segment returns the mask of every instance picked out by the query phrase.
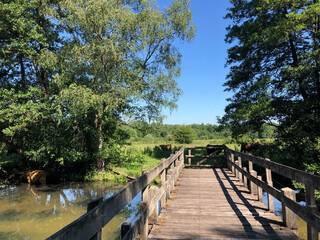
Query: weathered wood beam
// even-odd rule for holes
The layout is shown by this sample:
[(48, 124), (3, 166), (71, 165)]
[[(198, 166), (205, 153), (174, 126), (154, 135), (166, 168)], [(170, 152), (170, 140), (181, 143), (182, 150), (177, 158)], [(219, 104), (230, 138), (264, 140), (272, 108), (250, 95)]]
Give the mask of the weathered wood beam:
[(320, 231), (320, 217), (310, 212), (307, 208), (302, 206), (298, 203), (285, 196), (277, 189), (258, 179), (254, 177), (249, 173), (245, 171), (238, 166), (233, 162), (229, 160), (228, 160), (231, 165), (235, 168), (236, 168), (243, 173), (242, 174), (246, 176), (248, 180), (255, 183), (256, 185), (260, 187), (266, 192), (267, 192), (282, 202), (291, 210), (301, 218), (305, 221), (307, 222), (319, 231)]
[(243, 153), (228, 149), (228, 151), (235, 155), (252, 162), (253, 163), (258, 165), (269, 169), (274, 172), (291, 179), (307, 185), (316, 189), (320, 190), (320, 176), (316, 175), (300, 170), (291, 167), (278, 163), (266, 160), (266, 159)]

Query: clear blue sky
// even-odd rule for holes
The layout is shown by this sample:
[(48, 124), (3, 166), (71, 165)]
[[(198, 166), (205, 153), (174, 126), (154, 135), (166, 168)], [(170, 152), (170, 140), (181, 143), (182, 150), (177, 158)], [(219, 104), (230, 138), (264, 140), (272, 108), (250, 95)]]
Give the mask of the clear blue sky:
[(222, 86), (225, 81), (228, 70), (224, 66), (226, 62), (228, 45), (224, 41), (226, 31), (225, 29), (228, 25), (230, 21), (223, 18), (227, 12), (227, 8), (231, 6), (228, 0), (191, 0), (190, 8), (193, 14), (193, 21), (197, 28), (195, 39), (190, 43), (185, 43), (178, 47), (182, 55), (181, 75), (177, 82), (183, 93), (178, 102), (178, 110), (175, 110), (170, 114), (169, 110), (164, 112), (167, 116), (163, 123), (170, 124), (181, 124), (204, 123), (217, 124), (217, 116), (222, 116), (224, 113), (224, 109), (227, 104), (226, 98), (230, 97), (232, 93), (224, 92), (224, 87)]

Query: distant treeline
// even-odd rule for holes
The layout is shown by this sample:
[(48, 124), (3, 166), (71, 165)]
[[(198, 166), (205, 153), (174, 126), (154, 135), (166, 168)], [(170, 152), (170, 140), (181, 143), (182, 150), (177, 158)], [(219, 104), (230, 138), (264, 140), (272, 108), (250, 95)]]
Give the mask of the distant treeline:
[(254, 139), (271, 138), (276, 137), (276, 128), (272, 126), (266, 124), (262, 125), (261, 129), (258, 131), (249, 132), (234, 140), (231, 136), (232, 136), (231, 130), (225, 127), (220, 125), (208, 124), (192, 124), (188, 125), (170, 124), (154, 123), (148, 124), (141, 122), (133, 122), (125, 124), (120, 128), (127, 134), (128, 139), (135, 141), (150, 141), (159, 139), (163, 139), (169, 141), (175, 141), (175, 135), (179, 129), (184, 128), (190, 129), (193, 133), (194, 139), (204, 140), (217, 139), (225, 139), (226, 143), (238, 141), (238, 142), (249, 141), (253, 141)]

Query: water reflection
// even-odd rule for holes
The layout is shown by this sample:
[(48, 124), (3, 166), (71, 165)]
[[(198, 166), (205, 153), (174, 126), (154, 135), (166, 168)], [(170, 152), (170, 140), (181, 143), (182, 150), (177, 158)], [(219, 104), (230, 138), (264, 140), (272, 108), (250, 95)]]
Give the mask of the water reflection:
[[(71, 183), (62, 185), (30, 186), (26, 184), (16, 187), (10, 187), (6, 189), (0, 190), (0, 239), (43, 239), (51, 235), (82, 215), (86, 212), (87, 203), (94, 199), (101, 197), (105, 199), (111, 196), (124, 185), (119, 185), (115, 186), (106, 184), (103, 185), (99, 184)], [(128, 218), (134, 220), (137, 210), (136, 204), (141, 200), (138, 195), (133, 202), (121, 213), (117, 216), (104, 228), (103, 233), (104, 239), (118, 238), (118, 229), (120, 224)]]
[[(299, 217), (297, 217), (298, 227), (298, 229), (297, 234), (300, 239), (307, 239), (307, 223)], [(274, 205), (275, 215), (282, 219), (282, 204), (278, 199), (274, 198)], [(267, 207), (268, 205), (267, 194), (265, 191), (263, 194), (263, 200), (266, 205)], [(303, 201), (298, 201), (299, 204), (303, 206), (304, 206), (307, 204)], [(299, 192), (299, 190), (297, 190), (296, 193), (297, 195)], [(320, 238), (320, 232), (319, 234), (319, 240)]]

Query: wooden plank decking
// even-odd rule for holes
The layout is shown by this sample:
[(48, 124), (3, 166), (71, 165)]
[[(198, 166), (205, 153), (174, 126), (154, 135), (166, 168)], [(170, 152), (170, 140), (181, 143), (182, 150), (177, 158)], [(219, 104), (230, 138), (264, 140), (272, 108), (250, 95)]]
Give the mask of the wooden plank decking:
[(152, 229), (148, 239), (217, 239), (298, 239), (296, 235), (290, 230), (282, 226), (281, 220), (272, 213), (268, 212), (264, 204), (256, 200), (258, 198), (250, 194), (232, 174), (228, 169), (184, 169), (180, 177), (177, 185), (171, 198), (168, 202), (166, 208), (162, 210), (156, 225)]

